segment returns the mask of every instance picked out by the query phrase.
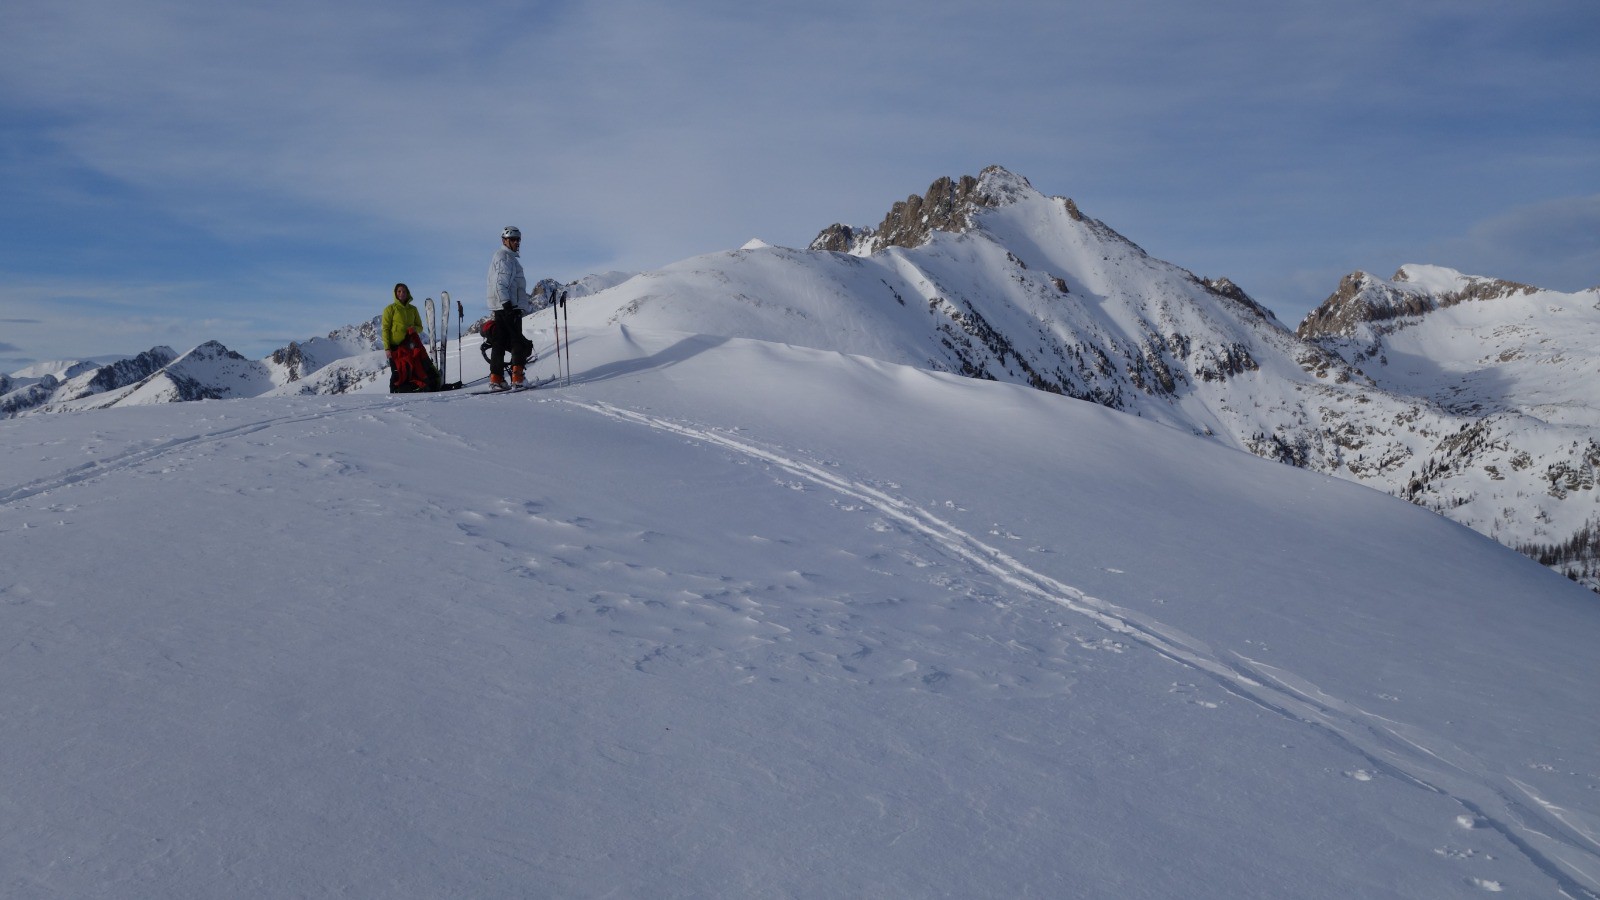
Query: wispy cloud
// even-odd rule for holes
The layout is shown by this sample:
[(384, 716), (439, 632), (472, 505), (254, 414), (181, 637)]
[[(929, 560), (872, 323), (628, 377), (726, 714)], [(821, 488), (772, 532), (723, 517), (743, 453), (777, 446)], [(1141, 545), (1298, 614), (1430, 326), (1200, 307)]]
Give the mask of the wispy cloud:
[(1271, 302), (1308, 305), (1327, 291), (1303, 292), (1296, 274), (1373, 266), (1360, 255), (1393, 246), (1424, 248), (1461, 227), (1544, 198), (1593, 194), (1600, 155), (1600, 72), (1587, 38), (1600, 31), (1600, 6), (1586, 0), (1535, 0), (1508, 6), (1440, 0), (1353, 0), (1338, 6), (1171, 0), (821, 0), (801, 6), (700, 0), (497, 0), (465, 6), (427, 0), (216, 7), (179, 0), (12, 0), (0, 61), (0, 106), (8, 120), (0, 167), (26, 201), (1, 214), (0, 270), (37, 278), (87, 265), (106, 281), (156, 286), (203, 279), (214, 292), (173, 288), (173, 303), (271, 305), (308, 317), (311, 292), (361, 305), (398, 279), (474, 292), (500, 226), (516, 223), (530, 236), (525, 256), (534, 272), (568, 278), (607, 268), (641, 269), (760, 238), (799, 245), (831, 222), (873, 223), (892, 202), (940, 177), (1007, 164), (1050, 193), (1067, 193), (1158, 254), (1194, 269), (1233, 276)]
[(1476, 224), (1464, 235), (1442, 241), (1431, 248), (1431, 258), (1471, 274), (1491, 275), (1530, 283), (1552, 290), (1577, 291), (1600, 286), (1600, 193), (1589, 197), (1565, 198), (1516, 208)]

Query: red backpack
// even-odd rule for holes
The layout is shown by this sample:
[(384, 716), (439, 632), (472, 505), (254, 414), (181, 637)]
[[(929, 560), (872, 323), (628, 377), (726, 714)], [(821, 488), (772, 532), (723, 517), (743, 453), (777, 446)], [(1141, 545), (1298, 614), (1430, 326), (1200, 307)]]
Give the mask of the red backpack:
[(409, 334), (404, 342), (393, 351), (390, 385), (391, 393), (427, 392), (439, 390), (439, 376), (417, 334)]

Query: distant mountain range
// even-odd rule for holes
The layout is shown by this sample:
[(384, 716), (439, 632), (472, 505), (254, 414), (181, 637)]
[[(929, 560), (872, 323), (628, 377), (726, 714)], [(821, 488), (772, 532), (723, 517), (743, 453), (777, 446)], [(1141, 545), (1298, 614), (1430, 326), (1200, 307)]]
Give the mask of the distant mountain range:
[[(1389, 280), (1353, 273), (1294, 332), (1227, 279), (1206, 279), (1150, 255), (1067, 198), (1044, 196), (1023, 177), (993, 166), (976, 177), (937, 180), (925, 194), (896, 203), (878, 226), (831, 225), (805, 250), (752, 243), (738, 250), (708, 254), (631, 277), (610, 272), (569, 285), (575, 327), (613, 326), (759, 339), (860, 355), (979, 378), (1021, 383), (1161, 422), (1250, 453), (1361, 483), (1424, 505), (1600, 590), (1600, 507), (1594, 481), (1600, 462), (1600, 397), (1591, 386), (1600, 352), (1600, 289), (1565, 294), (1429, 266), (1407, 266)], [(109, 365), (64, 363), (0, 377), (0, 416), (211, 398), (381, 390), (384, 365), (373, 320), (250, 361), (212, 341), (179, 356), (164, 347)]]
[(135, 356), (106, 364), (72, 361), (38, 364), (11, 375), (0, 375), (0, 418), (27, 414), (258, 396), (344, 393), (378, 382), (386, 365), (376, 319), (337, 330), (327, 336), (289, 344), (262, 360), (251, 360), (212, 340), (181, 355), (162, 345)]

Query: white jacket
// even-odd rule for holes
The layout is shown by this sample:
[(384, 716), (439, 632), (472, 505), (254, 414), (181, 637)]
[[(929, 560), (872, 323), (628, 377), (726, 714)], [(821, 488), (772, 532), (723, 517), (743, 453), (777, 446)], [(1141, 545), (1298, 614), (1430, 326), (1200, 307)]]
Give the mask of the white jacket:
[(496, 250), (488, 271), (487, 286), (487, 305), (490, 310), (499, 310), (505, 303), (510, 303), (522, 309), (525, 314), (533, 311), (533, 295), (527, 291), (526, 278), (517, 252), (503, 246)]

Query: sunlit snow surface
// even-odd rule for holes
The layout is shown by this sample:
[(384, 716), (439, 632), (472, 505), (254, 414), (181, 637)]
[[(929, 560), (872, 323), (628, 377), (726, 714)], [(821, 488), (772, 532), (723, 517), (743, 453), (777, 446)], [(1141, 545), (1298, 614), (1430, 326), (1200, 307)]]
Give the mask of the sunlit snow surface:
[(1258, 459), (1143, 420), (1017, 386), (976, 381), (835, 353), (698, 335), (597, 327), (574, 330), (572, 385), (505, 397), (364, 395), (213, 401), (0, 421), (0, 892), (9, 897), (1332, 897), (1593, 896), (1600, 888), (1600, 601), (1471, 531), (1369, 489)]

